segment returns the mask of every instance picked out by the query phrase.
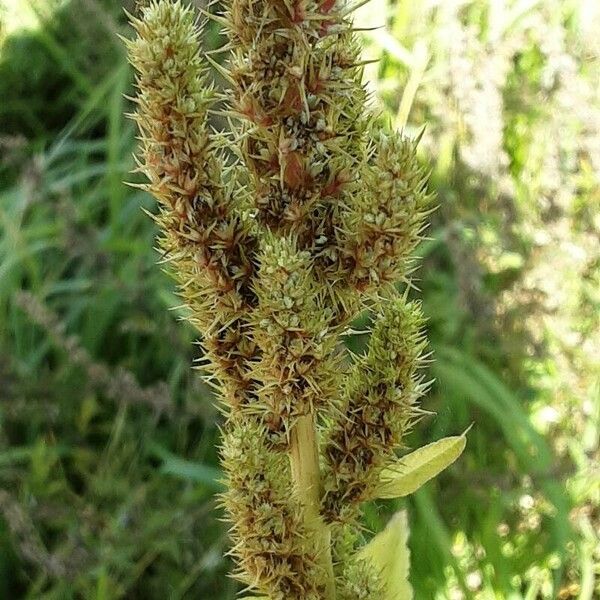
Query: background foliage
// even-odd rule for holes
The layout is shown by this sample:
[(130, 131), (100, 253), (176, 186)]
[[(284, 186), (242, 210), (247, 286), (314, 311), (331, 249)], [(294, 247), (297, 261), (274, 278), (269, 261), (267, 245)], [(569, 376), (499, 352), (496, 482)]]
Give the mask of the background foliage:
[[(366, 67), (369, 86), (384, 115), (413, 135), (426, 123), (421, 149), (431, 166), (440, 206), (420, 254), (425, 257), (420, 283), (435, 359), (430, 373), (437, 380), (424, 406), (436, 414), (424, 418), (411, 440), (412, 446), (471, 428), (467, 450), (458, 463), (407, 501), (411, 522), (412, 578), (417, 598), (478, 599), (594, 598), (600, 595), (600, 475), (598, 443), (600, 420), (600, 11), (595, 0), (465, 0), (416, 2), (373, 0), (358, 13), (358, 27), (385, 26), (365, 33), (365, 57), (382, 59)], [(189, 367), (199, 356), (190, 327), (182, 321), (173, 284), (155, 265), (152, 222), (138, 208), (153, 206), (146, 196), (121, 184), (133, 169), (134, 127), (126, 118), (131, 77), (117, 33), (128, 34), (119, 4), (108, 0), (32, 1), (2, 0), (0, 7), (0, 541), (0, 598), (234, 598), (237, 587), (226, 576), (226, 534), (213, 495), (219, 489), (216, 450), (218, 418), (207, 389)], [(397, 506), (393, 501), (370, 506), (366, 520), (378, 530)], [(206, 35), (207, 49), (220, 45), (215, 26)]]

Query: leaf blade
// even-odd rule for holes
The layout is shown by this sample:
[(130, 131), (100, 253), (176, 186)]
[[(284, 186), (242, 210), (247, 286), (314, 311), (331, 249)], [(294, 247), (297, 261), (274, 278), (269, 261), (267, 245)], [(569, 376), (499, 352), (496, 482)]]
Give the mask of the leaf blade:
[(383, 600), (413, 600), (413, 591), (409, 580), (410, 566), (410, 551), (408, 547), (409, 528), (406, 510), (401, 510), (394, 515), (384, 530), (375, 536), (369, 543), (359, 550), (357, 557), (361, 560), (365, 560), (380, 572), (382, 578), (386, 585), (385, 594)]
[(462, 453), (466, 445), (466, 435), (444, 438), (422, 447), (403, 457), (395, 464), (383, 470), (380, 476), (378, 485), (374, 492), (374, 498), (387, 499), (403, 497), (413, 493), (457, 460)]

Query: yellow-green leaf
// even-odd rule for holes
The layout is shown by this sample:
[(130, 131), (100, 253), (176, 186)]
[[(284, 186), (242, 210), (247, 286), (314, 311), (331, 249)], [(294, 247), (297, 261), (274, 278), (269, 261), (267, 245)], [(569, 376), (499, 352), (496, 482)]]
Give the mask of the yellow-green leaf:
[(384, 530), (378, 534), (365, 546), (358, 552), (358, 558), (367, 561), (380, 573), (385, 584), (385, 594), (382, 600), (412, 600), (413, 596), (412, 588), (409, 581), (410, 561), (410, 552), (407, 546), (409, 530), (406, 511), (400, 511), (394, 515)]
[(373, 495), (376, 498), (398, 498), (411, 494), (454, 462), (462, 453), (466, 444), (466, 435), (445, 438), (420, 448), (398, 460), (396, 464), (383, 470), (380, 476), (378, 485)]

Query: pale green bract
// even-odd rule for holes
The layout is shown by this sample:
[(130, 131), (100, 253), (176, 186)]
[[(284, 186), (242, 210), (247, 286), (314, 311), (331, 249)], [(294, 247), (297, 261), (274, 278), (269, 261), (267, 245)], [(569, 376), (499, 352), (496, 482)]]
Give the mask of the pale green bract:
[(358, 552), (358, 558), (368, 561), (376, 569), (381, 573), (381, 578), (385, 585), (385, 594), (381, 600), (412, 600), (413, 592), (409, 581), (410, 561), (410, 552), (408, 546), (409, 529), (406, 511), (402, 510), (394, 515), (384, 530), (378, 534), (365, 546)]
[(381, 473), (378, 486), (374, 491), (373, 498), (388, 499), (403, 497), (413, 493), (428, 481), (433, 478), (458, 459), (466, 446), (466, 435), (447, 437), (422, 447), (403, 457), (394, 465), (385, 469)]

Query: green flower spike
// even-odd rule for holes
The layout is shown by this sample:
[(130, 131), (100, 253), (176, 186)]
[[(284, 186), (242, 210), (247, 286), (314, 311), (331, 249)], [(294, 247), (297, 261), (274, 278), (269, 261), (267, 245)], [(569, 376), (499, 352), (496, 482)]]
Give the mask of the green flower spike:
[[(334, 0), (228, 0), (223, 15), (214, 16), (229, 37), (229, 62), (223, 67), (199, 52), (200, 30), (192, 11), (179, 1), (150, 0), (131, 21), (137, 36), (127, 44), (137, 83), (135, 119), (140, 129), (139, 169), (149, 181), (142, 186), (158, 200), (159, 248), (177, 279), (192, 322), (201, 333), (208, 375), (216, 386), (224, 416), (221, 453), (226, 491), (221, 498), (230, 526), (235, 575), (256, 598), (275, 600), (409, 600), (406, 514), (394, 518), (386, 529), (365, 545), (360, 520), (362, 503), (375, 498), (401, 497), (413, 491), (456, 459), (464, 446), (464, 437), (439, 441), (398, 459), (407, 431), (419, 415), (418, 400), (426, 388), (421, 371), (426, 343), (420, 306), (399, 294), (393, 284), (402, 280), (409, 290), (413, 251), (420, 240), (431, 205), (426, 172), (417, 160), (415, 142), (376, 126), (362, 81), (360, 50), (351, 21), (352, 5)], [(342, 343), (351, 321), (365, 308), (374, 313), (374, 326), (366, 356), (351, 357)], [(214, 91), (206, 76), (209, 63), (218, 69), (230, 85), (223, 96)], [(208, 116), (218, 110), (229, 119), (230, 132), (216, 135), (211, 130)]]

